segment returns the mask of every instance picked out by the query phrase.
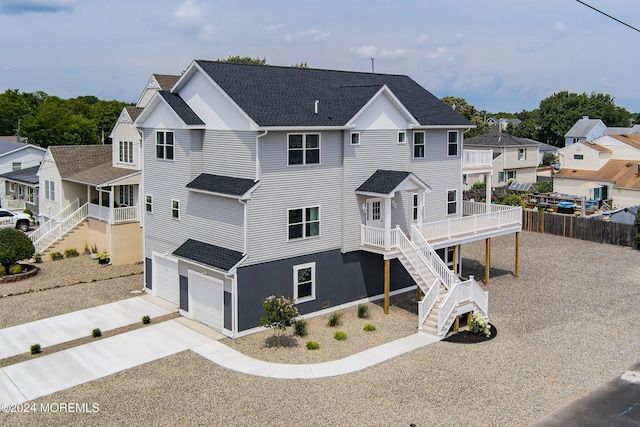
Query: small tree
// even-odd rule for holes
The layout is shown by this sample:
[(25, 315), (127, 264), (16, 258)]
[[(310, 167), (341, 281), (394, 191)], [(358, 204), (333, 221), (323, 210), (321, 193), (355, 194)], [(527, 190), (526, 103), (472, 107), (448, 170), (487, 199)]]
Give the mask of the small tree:
[(299, 314), (292, 298), (282, 296), (278, 297), (271, 295), (263, 300), (263, 307), (265, 316), (261, 318), (260, 326), (263, 326), (269, 328), (273, 328), (276, 339), (277, 346), (279, 346), (281, 334), (285, 331), (287, 327), (292, 325)]
[(636, 235), (637, 249), (640, 249), (640, 207), (639, 207), (636, 214), (634, 222), (634, 224), (636, 227)]
[(17, 229), (7, 228), (0, 230), (0, 264), (4, 266), (8, 272), (9, 271), (9, 267), (18, 261), (31, 258), (35, 252), (34, 246), (29, 237)]

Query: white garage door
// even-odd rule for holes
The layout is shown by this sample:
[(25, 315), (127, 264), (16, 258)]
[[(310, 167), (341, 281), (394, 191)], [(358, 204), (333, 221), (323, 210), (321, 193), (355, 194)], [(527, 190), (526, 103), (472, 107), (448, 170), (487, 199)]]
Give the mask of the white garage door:
[(159, 255), (154, 254), (152, 264), (153, 273), (152, 278), (153, 287), (156, 296), (164, 299), (178, 305), (180, 301), (178, 264), (177, 260)]
[(223, 326), (223, 282), (215, 278), (203, 275), (190, 270), (188, 273), (189, 285), (189, 311), (193, 319), (203, 323), (218, 330), (222, 330)]

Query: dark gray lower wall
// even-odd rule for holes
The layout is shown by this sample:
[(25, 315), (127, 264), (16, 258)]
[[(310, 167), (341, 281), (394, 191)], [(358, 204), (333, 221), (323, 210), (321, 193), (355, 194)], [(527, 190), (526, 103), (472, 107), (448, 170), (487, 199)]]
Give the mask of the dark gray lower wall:
[(188, 278), (184, 276), (180, 275), (179, 278), (179, 295), (180, 301), (179, 308), (182, 310), (189, 311), (189, 297)]
[(145, 284), (146, 288), (151, 289), (152, 289), (152, 260), (149, 258), (145, 258), (145, 266), (144, 264), (145, 272)]
[[(262, 300), (270, 295), (293, 297), (293, 266), (311, 262), (316, 262), (316, 296), (315, 300), (298, 304), (298, 309), (301, 314), (306, 314), (353, 301), (382, 294), (384, 290), (384, 261), (381, 255), (360, 251), (343, 254), (338, 249), (309, 255), (238, 268), (238, 332), (258, 326), (263, 315)], [(392, 291), (416, 284), (398, 260), (392, 260), (390, 269), (391, 287)]]
[(232, 297), (231, 293), (224, 291), (224, 307), (223, 311), (224, 321), (224, 328), (228, 330), (232, 330)]

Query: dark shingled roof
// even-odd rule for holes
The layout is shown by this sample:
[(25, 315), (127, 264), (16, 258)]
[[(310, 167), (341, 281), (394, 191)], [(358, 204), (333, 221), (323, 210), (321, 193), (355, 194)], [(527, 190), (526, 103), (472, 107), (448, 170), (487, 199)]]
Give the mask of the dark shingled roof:
[(31, 185), (35, 185), (39, 184), (39, 178), (37, 175), (38, 169), (39, 171), (39, 166), (32, 167), (10, 172), (0, 175), (2, 177), (9, 180)]
[(170, 90), (175, 84), (179, 80), (180, 76), (178, 75), (152, 74), (158, 84), (162, 90)]
[(389, 194), (405, 179), (411, 174), (411, 172), (386, 170), (377, 170), (374, 174), (369, 177), (361, 186), (356, 189), (356, 191), (381, 194)]
[(470, 146), (489, 146), (496, 147), (532, 145), (538, 145), (538, 142), (527, 138), (521, 138), (502, 132), (490, 132), (492, 133), (485, 134), (470, 138), (465, 138), (463, 143), (465, 147)]
[(206, 265), (225, 271), (229, 271), (234, 266), (242, 259), (243, 255), (241, 252), (191, 239), (189, 239), (173, 252), (173, 255), (184, 258)]
[(135, 121), (138, 116), (142, 112), (143, 108), (139, 107), (131, 106), (127, 106), (123, 107), (125, 108), (129, 115), (132, 121)]
[(69, 146), (50, 146), (49, 150), (55, 162), (62, 179), (67, 178), (75, 174), (106, 163), (111, 164), (112, 160), (112, 145), (71, 145)]
[(197, 115), (181, 97), (177, 94), (162, 90), (158, 92), (167, 102), (172, 109), (176, 112), (186, 125), (204, 125), (204, 123)]
[(186, 185), (186, 188), (206, 191), (214, 193), (231, 195), (234, 196), (242, 196), (257, 184), (254, 180), (250, 179), (240, 178), (203, 173)]
[[(382, 86), (386, 85), (421, 125), (453, 125), (472, 126), (470, 122), (417, 83), (408, 76), (289, 67), (243, 64), (199, 60), (195, 62), (260, 126), (342, 126), (355, 116)], [(318, 100), (318, 114), (314, 114), (314, 102)]]

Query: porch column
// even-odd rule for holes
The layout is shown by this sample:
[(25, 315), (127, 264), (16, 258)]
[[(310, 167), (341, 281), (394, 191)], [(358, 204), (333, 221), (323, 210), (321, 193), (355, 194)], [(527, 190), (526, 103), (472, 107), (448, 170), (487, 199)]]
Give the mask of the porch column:
[(384, 313), (388, 315), (389, 314), (390, 298), (390, 260), (386, 259), (384, 261)]
[(519, 263), (520, 247), (519, 249), (520, 243), (520, 232), (516, 232), (515, 253), (515, 277), (519, 277)]
[(492, 194), (492, 173), (488, 173), (486, 176), (485, 200), (488, 214), (490, 211), (491, 200)]
[(453, 257), (453, 273), (457, 275), (458, 273), (458, 259), (459, 249), (459, 245), (455, 245), (457, 246), (454, 246)]
[(490, 279), (489, 275), (490, 269), (490, 260), (491, 242), (491, 238), (487, 238), (485, 244), (485, 285), (489, 285), (489, 281)]
[(422, 233), (422, 227), (424, 220), (424, 195), (425, 193), (423, 189), (419, 189), (418, 194), (418, 213), (417, 224)]
[(384, 221), (384, 239), (385, 251), (389, 251), (391, 248), (391, 208), (392, 198), (384, 198), (383, 201), (384, 217), (383, 215)]

